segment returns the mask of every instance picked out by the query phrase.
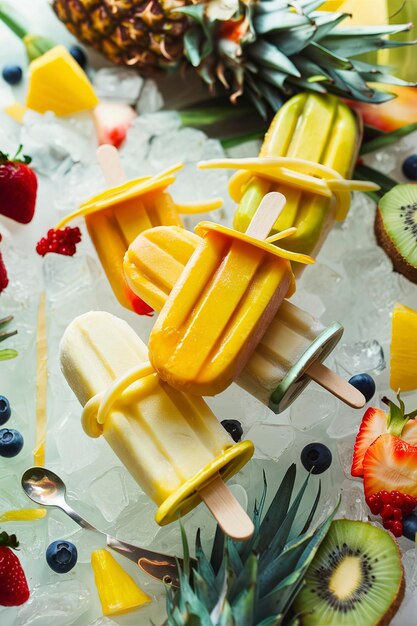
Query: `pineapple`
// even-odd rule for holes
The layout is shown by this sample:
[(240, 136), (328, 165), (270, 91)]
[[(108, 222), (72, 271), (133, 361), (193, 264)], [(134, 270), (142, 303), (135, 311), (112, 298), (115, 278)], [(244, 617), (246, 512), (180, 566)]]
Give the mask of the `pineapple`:
[(403, 392), (409, 391), (417, 389), (417, 311), (399, 303), (397, 303), (394, 308), (392, 318), (392, 333), (390, 363), (390, 386), (395, 392), (399, 389)]
[(176, 591), (168, 590), (166, 626), (279, 626), (283, 624), (297, 625), (297, 618), (290, 615), (292, 603), (302, 587), (307, 570), (330, 527), (334, 511), (313, 531), (310, 527), (320, 499), (320, 486), (311, 511), (296, 516), (309, 479), (305, 481), (290, 505), (297, 469), (293, 464), (287, 471), (263, 519), (262, 514), (266, 496), (266, 483), (264, 477), (264, 490), (259, 502), (255, 505), (253, 517), (255, 528), (254, 536), (245, 543), (238, 543), (226, 538), (218, 527), (214, 540), (210, 561), (202, 550), (199, 531), (196, 538), (196, 550), (197, 568), (190, 574), (189, 553), (186, 537), (183, 532), (184, 554), (184, 567), (180, 574), (180, 588)]
[(297, 91), (307, 89), (320, 93), (328, 92), (365, 102), (378, 103), (391, 99), (392, 95), (374, 89), (367, 81), (400, 84), (405, 83), (387, 73), (387, 68), (375, 66), (356, 59), (357, 55), (384, 48), (398, 47), (407, 43), (389, 40), (385, 36), (410, 30), (410, 24), (390, 26), (336, 28), (348, 17), (348, 13), (318, 10), (329, 3), (318, 0), (212, 0), (196, 3), (190, 0), (50, 0), (54, 10), (70, 31), (82, 41), (94, 47), (115, 63), (136, 67), (141, 73), (148, 74), (156, 69), (175, 67), (186, 61), (194, 67), (202, 79), (212, 88), (219, 82), (228, 92), (233, 103), (243, 92), (247, 93), (261, 114), (265, 116), (269, 107), (276, 111), (285, 98)]

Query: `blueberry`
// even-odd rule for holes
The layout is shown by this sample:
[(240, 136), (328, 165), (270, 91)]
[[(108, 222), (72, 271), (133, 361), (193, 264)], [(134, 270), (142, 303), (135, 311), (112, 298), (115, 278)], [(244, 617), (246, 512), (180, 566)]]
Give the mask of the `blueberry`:
[(19, 66), (15, 65), (7, 65), (3, 67), (2, 74), (3, 78), (9, 85), (17, 85), (21, 80), (23, 75), (22, 70)]
[(230, 435), (235, 442), (239, 442), (243, 434), (243, 430), (241, 424), (238, 420), (231, 419), (227, 420), (222, 420), (221, 424)]
[(22, 449), (24, 442), (22, 435), (17, 430), (4, 428), (0, 430), (0, 456), (10, 458), (16, 456)]
[(405, 159), (402, 165), (402, 170), (404, 175), (410, 180), (417, 180), (417, 154), (412, 154)]
[(76, 564), (78, 555), (75, 545), (70, 542), (63, 540), (59, 540), (51, 543), (48, 547), (46, 553), (46, 559), (48, 564), (53, 571), (60, 574), (69, 572)]
[(349, 379), (349, 383), (353, 386), (363, 394), (368, 403), (374, 395), (376, 390), (375, 380), (367, 373), (361, 373), (353, 376)]
[(413, 514), (409, 514), (405, 516), (402, 521), (403, 523), (403, 535), (407, 538), (414, 542), (415, 540), (415, 536), (417, 532), (417, 515)]
[(0, 396), (0, 425), (4, 425), (7, 422), (11, 415), (11, 410), (9, 402), (6, 397), (2, 396)]
[(330, 449), (322, 443), (311, 443), (304, 447), (301, 453), (301, 461), (305, 469), (312, 472), (312, 474), (321, 474), (329, 468), (332, 462), (332, 455)]
[(85, 52), (78, 46), (74, 45), (69, 48), (69, 51), (72, 56), (83, 69), (86, 67), (87, 63), (87, 58)]

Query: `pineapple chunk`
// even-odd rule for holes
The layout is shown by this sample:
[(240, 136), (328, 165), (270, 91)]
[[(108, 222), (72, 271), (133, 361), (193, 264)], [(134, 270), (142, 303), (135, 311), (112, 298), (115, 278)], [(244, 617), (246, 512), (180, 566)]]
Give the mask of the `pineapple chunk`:
[(394, 306), (392, 321), (392, 333), (390, 363), (390, 386), (395, 392), (399, 389), (404, 392), (417, 389), (417, 311), (399, 303)]
[(28, 91), (26, 103), (27, 107), (41, 113), (52, 111), (58, 116), (63, 116), (94, 108), (98, 103), (98, 99), (86, 74), (64, 46), (56, 46), (31, 63), (30, 67)]
[(91, 563), (93, 570), (97, 588), (104, 615), (118, 615), (138, 608), (151, 602), (151, 598), (139, 588), (131, 577), (127, 574), (110, 553), (105, 549), (98, 549), (91, 554)]
[(16, 102), (4, 108), (4, 112), (15, 121), (20, 124), (22, 124), (27, 108), (21, 104)]

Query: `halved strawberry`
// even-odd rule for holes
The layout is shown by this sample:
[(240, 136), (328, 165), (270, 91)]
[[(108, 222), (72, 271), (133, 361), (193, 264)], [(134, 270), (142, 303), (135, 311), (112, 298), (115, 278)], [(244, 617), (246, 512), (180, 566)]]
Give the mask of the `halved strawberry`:
[(410, 444), (396, 436), (386, 433), (378, 437), (369, 447), (365, 455), (363, 462), (365, 496), (367, 500), (374, 494), (384, 490), (388, 492), (395, 491), (417, 497), (417, 447)]
[(389, 401), (390, 410), (388, 414), (382, 410), (371, 407), (364, 414), (360, 428), (354, 444), (354, 450), (351, 471), (352, 476), (359, 477), (364, 475), (363, 464), (364, 457), (368, 448), (380, 435), (390, 432), (395, 435), (400, 435), (402, 439), (413, 445), (417, 445), (417, 420), (412, 419), (414, 413), (408, 415), (404, 413), (404, 405), (400, 398), (398, 398), (400, 407)]

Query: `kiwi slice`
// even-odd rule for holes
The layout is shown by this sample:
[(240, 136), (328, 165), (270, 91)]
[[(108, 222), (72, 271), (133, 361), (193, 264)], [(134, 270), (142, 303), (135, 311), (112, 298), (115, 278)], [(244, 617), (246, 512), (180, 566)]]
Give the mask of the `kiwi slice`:
[(377, 210), (375, 224), (375, 232), (378, 243), (385, 251), (391, 259), (395, 270), (407, 277), (411, 281), (417, 283), (417, 184), (401, 184), (394, 187), (382, 197)]
[(383, 626), (388, 625), (403, 599), (404, 591), (404, 575), (398, 547), (391, 535), (385, 531), (365, 522), (342, 519), (332, 522), (329, 532), (320, 547), (307, 573), (305, 585), (295, 601), (295, 609), (303, 626)]

